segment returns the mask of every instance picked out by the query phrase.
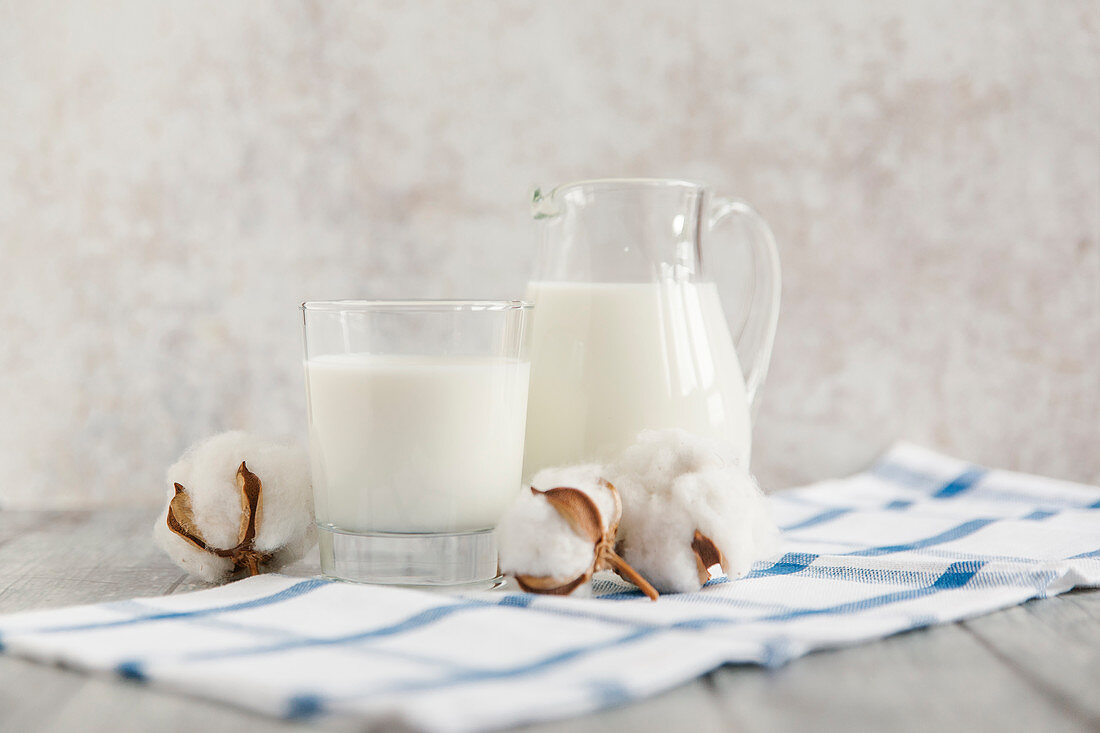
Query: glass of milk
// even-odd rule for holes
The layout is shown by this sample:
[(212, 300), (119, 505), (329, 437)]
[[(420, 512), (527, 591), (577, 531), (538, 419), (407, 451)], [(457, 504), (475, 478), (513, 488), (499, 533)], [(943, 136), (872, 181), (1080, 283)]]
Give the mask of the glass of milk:
[(312, 472), (322, 571), (325, 576), (354, 581), (422, 586), (492, 586), (500, 580), (493, 528), (520, 490), (529, 379), (528, 326), (531, 304), (520, 301), (316, 301), (302, 304)]

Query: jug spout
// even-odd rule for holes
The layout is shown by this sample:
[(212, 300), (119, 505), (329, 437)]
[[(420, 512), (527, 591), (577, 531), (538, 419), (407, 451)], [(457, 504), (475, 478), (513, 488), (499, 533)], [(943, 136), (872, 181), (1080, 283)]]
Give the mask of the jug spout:
[(550, 190), (545, 192), (542, 187), (536, 187), (533, 192), (531, 198), (531, 212), (534, 219), (538, 220), (552, 217), (557, 215), (560, 211), (554, 199), (554, 191)]

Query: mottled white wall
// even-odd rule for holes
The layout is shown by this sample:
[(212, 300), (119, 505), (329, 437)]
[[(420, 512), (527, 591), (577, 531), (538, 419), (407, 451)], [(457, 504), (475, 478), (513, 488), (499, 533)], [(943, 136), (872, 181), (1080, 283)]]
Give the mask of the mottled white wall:
[(522, 292), (532, 251), (525, 201), (530, 186), (598, 176), (643, 175), (698, 178), (752, 201), (774, 226), (785, 266), (784, 308), (773, 368), (757, 430), (756, 469), (772, 488), (858, 468), (895, 438), (906, 437), (982, 462), (1081, 480), (1100, 480), (1100, 6), (1092, 2), (604, 2), (57, 3), (0, 1), (0, 506), (138, 501), (159, 495), (163, 469), (192, 439), (232, 426), (304, 434), (297, 303), (308, 298), (404, 296), (515, 296)]

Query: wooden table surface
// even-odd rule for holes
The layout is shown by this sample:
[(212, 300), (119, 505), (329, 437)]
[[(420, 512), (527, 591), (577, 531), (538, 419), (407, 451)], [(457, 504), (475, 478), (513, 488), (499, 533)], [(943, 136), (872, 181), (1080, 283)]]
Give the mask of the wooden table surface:
[[(731, 665), (660, 696), (586, 717), (530, 726), (525, 731), (572, 733), (674, 731), (949, 731), (1100, 731), (1100, 591), (1084, 590), (1030, 603), (973, 620), (916, 631), (856, 647), (814, 654), (776, 670)], [(0, 613), (183, 592), (205, 587), (177, 570), (150, 542), (155, 507), (95, 511), (45, 512), (0, 512)], [(309, 725), (274, 720), (234, 708), (128, 682), (106, 675), (90, 675), (0, 655), (0, 732), (131, 731), (234, 733), (317, 729)], [(307, 564), (296, 572), (312, 572)]]

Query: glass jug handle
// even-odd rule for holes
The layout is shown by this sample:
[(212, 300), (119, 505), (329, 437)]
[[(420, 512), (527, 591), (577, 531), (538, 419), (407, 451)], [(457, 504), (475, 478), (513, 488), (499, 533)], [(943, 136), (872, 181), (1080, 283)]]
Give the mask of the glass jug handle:
[(715, 197), (711, 202), (708, 228), (711, 232), (720, 224), (735, 217), (741, 218), (746, 225), (753, 254), (753, 291), (748, 313), (736, 345), (739, 357), (745, 360), (741, 367), (745, 370), (746, 393), (751, 417), (755, 420), (762, 388), (769, 366), (778, 321), (781, 286), (780, 263), (773, 234), (763, 219), (745, 202), (738, 199)]

